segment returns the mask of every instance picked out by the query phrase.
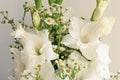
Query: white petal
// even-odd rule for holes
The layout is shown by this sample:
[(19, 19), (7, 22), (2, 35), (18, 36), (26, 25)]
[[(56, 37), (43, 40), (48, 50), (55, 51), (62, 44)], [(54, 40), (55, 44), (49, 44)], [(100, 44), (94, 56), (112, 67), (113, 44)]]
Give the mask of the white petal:
[(47, 61), (46, 62), (42, 64), (41, 71), (41, 78), (44, 80), (53, 80), (54, 75), (55, 76), (54, 72), (55, 73), (54, 69), (51, 63), (52, 62)]
[(50, 60), (57, 59), (58, 58), (58, 54), (57, 54), (53, 52), (51, 42), (46, 42), (46, 44), (44, 44), (40, 50), (40, 51), (44, 56), (46, 60)]
[(15, 73), (15, 75), (19, 80), (21, 72), (24, 70), (24, 64), (22, 62), (21, 57), (21, 55), (22, 57), (21, 52), (14, 48), (11, 48), (10, 50), (14, 55), (15, 65), (14, 69)]
[(101, 44), (97, 49), (96, 51), (98, 56), (97, 57), (100, 61), (101, 62), (106, 65), (110, 63), (111, 61), (109, 57), (109, 46), (108, 46), (105, 44)]
[(15, 36), (13, 37), (17, 38), (21, 38), (25, 33), (24, 29), (23, 29), (21, 24), (20, 23), (17, 27), (17, 30), (15, 32)]
[(114, 25), (115, 21), (115, 19), (111, 17), (109, 18), (106, 17), (102, 18), (101, 22), (103, 25), (104, 26), (105, 26), (104, 30), (104, 34), (107, 35), (112, 31), (112, 26)]
[(78, 47), (77, 44), (77, 40), (75, 40), (72, 36), (68, 34), (69, 35), (64, 36), (62, 42), (61, 43), (65, 45), (73, 48), (77, 48)]
[(80, 46), (80, 49), (82, 53), (87, 59), (91, 60), (95, 60), (97, 55), (96, 53), (96, 49), (97, 49), (100, 43), (101, 42), (97, 41), (93, 43), (89, 43), (83, 46)]
[(80, 39), (80, 34), (81, 36), (80, 32), (82, 27), (83, 27), (84, 23), (82, 20), (80, 21), (81, 20), (75, 17), (74, 16), (71, 20), (69, 32), (72, 37), (76, 39)]
[(109, 79), (110, 76), (109, 67), (108, 68), (110, 61), (108, 54), (108, 46), (104, 44), (99, 44), (97, 48), (95, 49), (96, 51), (96, 59), (95, 60), (91, 60), (93, 61), (89, 63), (88, 67), (81, 71), (81, 73), (79, 75), (80, 79), (87, 80), (102, 80), (103, 78), (108, 79)]

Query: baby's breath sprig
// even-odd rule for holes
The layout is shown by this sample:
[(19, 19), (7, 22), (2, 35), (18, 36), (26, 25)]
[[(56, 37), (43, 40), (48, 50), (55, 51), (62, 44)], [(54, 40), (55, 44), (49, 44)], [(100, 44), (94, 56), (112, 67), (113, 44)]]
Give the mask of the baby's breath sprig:
[(23, 5), (24, 12), (23, 13), (22, 21), (19, 21), (25, 29), (26, 26), (27, 28), (27, 25), (25, 23), (25, 19), (26, 15), (30, 10), (29, 5), (28, 7), (28, 2), (25, 2)]
[(117, 72), (117, 73), (110, 76), (110, 80), (119, 80), (120, 78), (120, 71)]
[(1, 23), (2, 24), (10, 24), (13, 30), (17, 29), (15, 27), (15, 25), (16, 25), (13, 18), (9, 18), (8, 13), (8, 11), (1, 11), (0, 13), (3, 17)]

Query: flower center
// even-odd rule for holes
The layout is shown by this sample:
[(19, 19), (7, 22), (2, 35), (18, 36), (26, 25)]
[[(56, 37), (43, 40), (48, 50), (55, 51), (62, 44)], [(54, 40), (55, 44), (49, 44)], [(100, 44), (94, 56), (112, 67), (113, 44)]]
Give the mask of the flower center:
[(36, 50), (35, 48), (35, 52), (38, 54), (36, 55), (41, 55), (40, 50), (40, 48), (37, 48)]
[(49, 20), (48, 18), (47, 22), (51, 22), (50, 18)]

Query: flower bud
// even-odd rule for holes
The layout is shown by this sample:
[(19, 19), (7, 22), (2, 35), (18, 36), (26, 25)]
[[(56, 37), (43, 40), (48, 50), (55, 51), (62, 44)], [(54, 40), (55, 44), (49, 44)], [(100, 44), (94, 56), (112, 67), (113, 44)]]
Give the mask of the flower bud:
[(34, 12), (33, 15), (33, 22), (36, 27), (38, 27), (40, 23), (40, 17), (38, 13), (36, 12)]
[(100, 0), (98, 1), (97, 2), (97, 6), (94, 11), (91, 19), (93, 21), (95, 21), (101, 18), (108, 4), (108, 2), (111, 0)]

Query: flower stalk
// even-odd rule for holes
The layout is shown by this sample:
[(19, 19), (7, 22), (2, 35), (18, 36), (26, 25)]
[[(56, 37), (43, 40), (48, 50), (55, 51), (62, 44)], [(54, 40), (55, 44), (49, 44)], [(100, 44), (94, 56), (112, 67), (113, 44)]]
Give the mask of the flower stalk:
[(35, 2), (36, 8), (38, 9), (42, 7), (43, 6), (42, 1), (43, 0), (34, 0)]
[(63, 1), (64, 0), (48, 0), (49, 5), (52, 5), (54, 3), (61, 5)]

